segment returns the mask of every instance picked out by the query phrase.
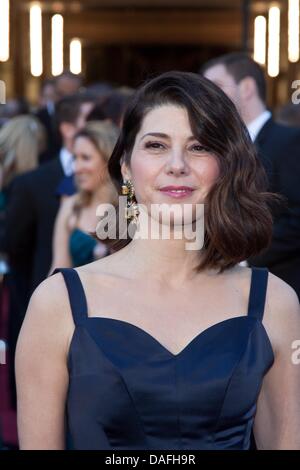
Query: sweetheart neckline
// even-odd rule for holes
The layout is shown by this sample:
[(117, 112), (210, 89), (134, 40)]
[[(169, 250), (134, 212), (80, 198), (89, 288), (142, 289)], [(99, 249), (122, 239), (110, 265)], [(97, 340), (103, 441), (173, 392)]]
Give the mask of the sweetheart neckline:
[(178, 358), (185, 354), (190, 348), (193, 344), (212, 330), (226, 323), (233, 321), (244, 319), (250, 319), (253, 321), (259, 322), (265, 332), (273, 353), (272, 345), (264, 326), (262, 322), (256, 317), (246, 314), (228, 318), (209, 326), (197, 334), (177, 353), (173, 353), (166, 347), (156, 338), (148, 332), (139, 326), (129, 322), (125, 320), (115, 318), (94, 316), (90, 317), (86, 317), (85, 320), (95, 320), (106, 321), (121, 325), (124, 325), (137, 331), (142, 334), (150, 340), (161, 349), (169, 356), (174, 359)]

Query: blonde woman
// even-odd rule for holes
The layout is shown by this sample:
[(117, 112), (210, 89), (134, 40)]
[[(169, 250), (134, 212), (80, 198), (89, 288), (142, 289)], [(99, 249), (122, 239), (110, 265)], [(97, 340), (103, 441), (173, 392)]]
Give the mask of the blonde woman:
[(0, 238), (0, 252), (5, 251), (5, 217), (8, 204), (10, 191), (14, 178), (19, 175), (35, 168), (38, 163), (38, 157), (45, 147), (46, 139), (44, 128), (36, 118), (28, 115), (11, 118), (0, 130), (0, 219), (1, 223)]
[(44, 128), (36, 118), (28, 115), (14, 117), (9, 121), (0, 129), (0, 180), (1, 188), (6, 188), (15, 176), (26, 172), (33, 169), (37, 166), (39, 154), (44, 150), (46, 141), (46, 136)]
[(118, 137), (118, 128), (108, 121), (90, 121), (83, 130), (77, 133), (74, 142), (74, 165), (75, 181), (78, 189), (78, 193), (64, 200), (59, 211), (55, 225), (53, 247), (53, 261), (50, 273), (57, 267), (63, 267), (80, 266), (108, 254), (108, 250), (105, 245), (96, 241), (90, 234), (95, 231), (97, 221), (96, 212), (98, 205), (102, 203), (117, 203), (117, 192), (110, 178), (107, 167), (107, 163)]

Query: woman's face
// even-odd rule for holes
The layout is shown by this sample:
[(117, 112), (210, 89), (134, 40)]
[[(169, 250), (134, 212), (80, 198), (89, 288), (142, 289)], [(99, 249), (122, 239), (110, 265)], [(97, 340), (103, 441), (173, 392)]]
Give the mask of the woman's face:
[(107, 165), (103, 157), (91, 141), (86, 137), (81, 136), (76, 139), (74, 145), (74, 170), (76, 182), (79, 189), (84, 191), (95, 192), (101, 185), (107, 181), (108, 175)]
[(200, 142), (193, 135), (186, 109), (171, 104), (157, 107), (147, 113), (144, 119), (140, 130), (136, 137), (131, 157), (130, 169), (123, 162), (122, 169), (122, 174), (125, 179), (131, 179), (134, 185), (137, 202), (146, 206), (149, 211), (151, 204), (190, 204), (195, 215), (195, 205), (204, 203), (206, 197), (219, 175), (219, 167), (217, 159), (213, 154), (203, 148)]

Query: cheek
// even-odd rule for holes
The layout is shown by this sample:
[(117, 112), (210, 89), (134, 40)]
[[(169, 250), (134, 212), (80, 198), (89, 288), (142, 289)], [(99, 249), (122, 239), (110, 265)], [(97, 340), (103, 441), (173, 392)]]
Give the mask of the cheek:
[(144, 194), (145, 196), (155, 185), (155, 181), (157, 173), (155, 166), (150, 161), (147, 165), (147, 160), (137, 159), (132, 159), (130, 167), (131, 169), (132, 179), (137, 197), (141, 200)]
[(99, 174), (103, 174), (103, 173), (105, 170), (105, 166), (102, 161), (98, 158), (94, 158), (87, 162), (86, 163), (86, 168), (89, 173), (93, 176), (97, 177)]
[(218, 178), (220, 174), (220, 170), (218, 161), (214, 160), (210, 166), (209, 171), (209, 177), (212, 183), (216, 183), (215, 182)]
[(213, 159), (212, 159), (204, 165), (200, 171), (200, 177), (202, 181), (202, 184), (208, 189), (210, 189), (214, 184), (218, 178), (220, 174), (220, 170), (219, 165), (217, 160)]

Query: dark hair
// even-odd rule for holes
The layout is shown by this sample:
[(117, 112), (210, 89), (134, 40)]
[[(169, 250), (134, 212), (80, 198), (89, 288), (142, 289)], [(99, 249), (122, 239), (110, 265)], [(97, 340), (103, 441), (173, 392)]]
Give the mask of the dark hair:
[(121, 127), (122, 120), (126, 107), (126, 106), (134, 92), (134, 90), (124, 88), (122, 89), (114, 90), (110, 92), (98, 99), (94, 107), (87, 117), (87, 121), (102, 120), (109, 120), (118, 127)]
[(241, 52), (232, 52), (234, 53), (229, 53), (210, 60), (204, 64), (204, 66), (200, 69), (200, 73), (204, 74), (205, 71), (214, 66), (219, 65), (223, 65), (228, 73), (233, 77), (236, 83), (238, 83), (242, 80), (247, 77), (253, 78), (256, 84), (258, 93), (261, 100), (265, 103), (266, 101), (266, 81), (264, 72), (261, 66), (252, 59), (247, 53)]
[(70, 123), (75, 124), (79, 116), (81, 105), (88, 102), (95, 102), (95, 96), (90, 93), (78, 93), (74, 95), (69, 95), (62, 98), (57, 102), (55, 109), (55, 118), (56, 124), (58, 128), (62, 122), (66, 122)]
[(86, 122), (95, 121), (104, 121), (108, 119), (107, 115), (104, 112), (102, 108), (102, 105), (98, 103), (95, 104), (95, 105), (87, 116), (86, 121)]
[[(201, 144), (217, 157), (220, 169), (220, 175), (207, 197), (205, 203), (205, 237), (202, 260), (198, 270), (210, 267), (217, 267), (222, 271), (251, 256), (256, 255), (268, 246), (271, 240), (272, 228), (272, 218), (268, 203), (273, 196), (265, 191), (267, 184), (265, 172), (257, 157), (255, 149), (247, 130), (231, 100), (212, 82), (196, 74), (176, 71), (163, 74), (147, 82), (137, 90), (127, 106), (120, 135), (108, 164), (109, 174), (120, 192), (122, 181), (120, 164), (124, 160), (130, 167), (130, 159), (136, 136), (140, 129), (144, 118), (149, 111), (156, 107), (167, 104), (171, 104), (182, 107), (187, 110), (192, 131)], [(120, 249), (132, 241), (120, 239), (116, 241), (106, 240), (113, 248)]]

